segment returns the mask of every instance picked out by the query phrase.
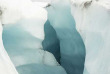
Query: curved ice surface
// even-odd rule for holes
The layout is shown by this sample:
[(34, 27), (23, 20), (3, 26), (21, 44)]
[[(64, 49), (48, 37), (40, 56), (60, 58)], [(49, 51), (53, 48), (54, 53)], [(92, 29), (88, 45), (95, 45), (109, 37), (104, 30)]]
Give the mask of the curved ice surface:
[(24, 65), (17, 67), (18, 72), (21, 74), (38, 74), (36, 73), (43, 74), (66, 74), (65, 70), (60, 66), (50, 66), (46, 65), (32, 64), (27, 64), (29, 65)]
[(51, 6), (47, 8), (48, 12), (48, 18), (49, 20), (51, 25), (52, 25), (56, 32), (58, 38), (60, 42), (60, 46), (61, 60), (61, 65), (64, 67), (68, 74), (82, 74), (83, 72), (84, 64), (84, 60), (85, 54), (84, 45), (82, 40), (80, 36), (77, 32), (75, 28), (75, 22), (72, 20), (74, 20), (71, 14), (71, 12), (70, 5), (68, 0), (52, 0), (51, 2)]
[(109, 55), (110, 49), (110, 41), (109, 43), (110, 37), (110, 33), (109, 29), (110, 25), (110, 0), (82, 0), (84, 1), (78, 0), (71, 0), (72, 4), (72, 13), (74, 18), (75, 18), (77, 30), (78, 30), (82, 37), (86, 47), (86, 54), (85, 67), (84, 74), (110, 74), (110, 57), (109, 59), (110, 53)]
[(0, 73), (5, 74), (18, 74), (18, 73), (15, 68), (10, 59), (4, 47), (2, 39), (2, 34), (3, 30), (2, 32), (3, 28), (0, 20)]
[[(12, 25), (17, 25), (21, 27), (21, 31), (23, 29), (29, 33), (34, 37), (37, 39), (38, 39), (37, 45), (36, 49), (40, 49), (35, 52), (37, 52), (36, 61), (33, 62), (40, 63), (51, 65), (58, 65), (58, 64), (53, 55), (49, 53), (46, 52), (48, 51), (41, 50), (42, 48), (42, 42), (44, 39), (44, 25), (47, 20), (47, 12), (46, 10), (42, 8), (37, 6), (38, 5), (34, 5), (31, 3), (26, 3), (28, 4), (24, 3), (27, 5), (20, 5), (23, 6), (20, 10), (20, 12), (18, 14), (22, 14), (19, 20), (15, 20), (17, 21), (13, 20), (9, 21), (7, 22), (9, 23), (6, 23), (7, 21), (4, 17), (8, 17), (9, 18), (7, 15), (9, 14), (8, 11), (8, 9), (9, 11), (8, 6), (5, 12), (5, 14), (3, 14), (3, 19), (2, 17), (2, 19), (6, 21), (2, 21), (4, 22), (2, 23), (6, 25), (7, 28), (7, 25), (5, 24), (11, 24), (13, 22), (11, 21), (16, 22)], [(23, 57), (18, 56), (19, 59), (20, 57), (21, 59), (22, 60), (17, 59), (19, 60), (15, 59), (16, 62), (18, 62), (20, 63), (15, 66), (21, 65), (27, 63), (25, 62), (29, 60), (25, 58), (27, 57), (25, 57), (21, 56)], [(11, 14), (11, 13), (10, 11), (10, 15), (14, 16), (16, 15)], [(15, 17), (9, 17), (13, 19)], [(13, 56), (15, 57), (13, 58), (17, 58), (18, 57)], [(10, 4), (9, 6), (11, 6)], [(50, 59), (50, 63), (49, 61)], [(10, 10), (11, 11), (11, 8)], [(23, 62), (20, 62), (21, 61)], [(17, 15), (16, 16), (17, 17)]]
[[(42, 42), (44, 38), (44, 25), (47, 20), (47, 11), (44, 9), (34, 4), (28, 0), (28, 1), (23, 0), (22, 2), (22, 0), (18, 1), (20, 0), (17, 0), (13, 1), (15, 0), (8, 1), (4, 0), (0, 0), (2, 14), (1, 17), (1, 23), (2, 21), (1, 25), (2, 27), (2, 24), (5, 24), (6, 29), (8, 29), (12, 26), (16, 25), (15, 26), (13, 32), (14, 32), (17, 31), (16, 28), (16, 27), (20, 27), (21, 30), (24, 30), (20, 32), (22, 33), (23, 31), (28, 33), (35, 38), (36, 38), (37, 43), (36, 46), (36, 52), (34, 49), (34, 51), (36, 54), (36, 56), (29, 52), (21, 55), (13, 56), (12, 59), (14, 62), (16, 66), (20, 66), (21, 65), (35, 63), (47, 65), (56, 66), (60, 65), (58, 63), (52, 54), (46, 51), (42, 50)], [(10, 68), (12, 67), (13, 69), (13, 65), (11, 66), (10, 65), (6, 67), (9, 68), (10, 72), (15, 72), (13, 71), (15, 70)], [(27, 45), (29, 48), (29, 46), (32, 47), (28, 44), (30, 43), (26, 43), (26, 44), (25, 46), (25, 42), (24, 44), (22, 40), (21, 43), (20, 41), (21, 45), (24, 45), (24, 48)], [(36, 60), (33, 60), (29, 61), (31, 57), (35, 57)], [(10, 62), (11, 61), (7, 58), (7, 62), (6, 60), (5, 60), (6, 64), (7, 64), (9, 60), (9, 64)], [(14, 48), (13, 44), (12, 47), (15, 49), (20, 49), (20, 47), (18, 48)], [(8, 54), (3, 53), (4, 57), (5, 58), (7, 57), (5, 57), (4, 56), (6, 55), (7, 56), (7, 55)], [(16, 35), (19, 36), (17, 33), (18, 32), (16, 32)], [(2, 30), (1, 32), (1, 37), (2, 35)], [(22, 50), (21, 53), (23, 53)], [(12, 73), (14, 74), (16, 74), (16, 73)], [(2, 67), (1, 65), (0, 68)], [(8, 74), (9, 74), (9, 73), (5, 73)], [(8, 47), (7, 49), (9, 49)], [(0, 51), (2, 52), (2, 50)], [(2, 73), (1, 71), (0, 73)], [(4, 72), (3, 74), (5, 74)], [(10, 24), (10, 27), (9, 26)], [(13, 74), (11, 73), (10, 73), (11, 74)]]
[(55, 29), (53, 28), (49, 21), (47, 21), (44, 26), (45, 38), (42, 43), (43, 47), (43, 49), (50, 52), (55, 56), (56, 60), (60, 63), (60, 56), (61, 58), (60, 51), (60, 45), (58, 37), (57, 37)]

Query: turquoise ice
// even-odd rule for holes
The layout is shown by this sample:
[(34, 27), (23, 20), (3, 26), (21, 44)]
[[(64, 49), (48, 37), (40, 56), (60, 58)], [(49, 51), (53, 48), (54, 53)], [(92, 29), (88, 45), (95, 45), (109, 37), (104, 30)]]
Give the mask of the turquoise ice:
[(63, 67), (64, 67), (68, 74), (82, 74), (83, 72), (84, 67), (85, 53), (85, 48), (82, 40), (78, 32), (76, 31), (75, 26), (75, 22), (71, 14), (71, 10), (69, 2), (69, 0), (52, 0), (51, 2), (51, 6), (47, 8), (48, 12), (48, 19), (50, 22), (50, 23), (55, 30), (60, 43), (60, 51), (61, 57), (60, 62)]

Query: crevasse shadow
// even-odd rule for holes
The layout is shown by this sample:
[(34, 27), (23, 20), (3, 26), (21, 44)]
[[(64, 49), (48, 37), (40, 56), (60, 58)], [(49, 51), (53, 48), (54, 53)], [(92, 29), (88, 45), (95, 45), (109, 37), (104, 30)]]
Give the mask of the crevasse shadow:
[(58, 62), (60, 63), (60, 46), (59, 41), (57, 37), (56, 32), (52, 26), (51, 26), (49, 21), (47, 21), (44, 26), (45, 36), (45, 38), (43, 42), (42, 41), (43, 49), (48, 51), (52, 53), (55, 57)]

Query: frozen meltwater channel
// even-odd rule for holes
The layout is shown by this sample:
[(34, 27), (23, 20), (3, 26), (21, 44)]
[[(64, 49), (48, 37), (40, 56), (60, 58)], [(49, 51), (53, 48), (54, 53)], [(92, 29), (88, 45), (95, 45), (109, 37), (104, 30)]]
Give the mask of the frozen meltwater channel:
[(72, 4), (72, 13), (74, 18), (75, 18), (77, 30), (78, 30), (82, 37), (86, 47), (86, 54), (85, 67), (84, 74), (110, 74), (110, 41), (109, 43), (110, 39), (110, 0), (71, 0)]

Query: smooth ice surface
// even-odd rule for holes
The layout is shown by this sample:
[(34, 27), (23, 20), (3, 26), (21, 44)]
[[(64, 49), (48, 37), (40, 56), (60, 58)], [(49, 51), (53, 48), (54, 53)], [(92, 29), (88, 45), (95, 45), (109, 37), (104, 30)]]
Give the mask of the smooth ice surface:
[(21, 74), (66, 74), (65, 70), (60, 66), (49, 66), (45, 65), (33, 64), (27, 64), (29, 65), (24, 65), (17, 67), (18, 72)]
[[(45, 52), (43, 50), (39, 50), (37, 45), (39, 44), (39, 40), (34, 37), (29, 33), (23, 29), (22, 28), (21, 26), (17, 25), (14, 26), (6, 28), (8, 27), (4, 27), (4, 29), (3, 38), (5, 47), (7, 50), (7, 51), (9, 54), (13, 62), (16, 66), (19, 73), (22, 74), (34, 74), (39, 72), (39, 74), (51, 74), (53, 72), (53, 74), (54, 74), (54, 72), (59, 74), (66, 74), (66, 73), (62, 67), (60, 66), (50, 66), (42, 64), (42, 57), (43, 53), (41, 52)], [(49, 62), (53, 61), (53, 59), (49, 61)], [(47, 66), (46, 69), (45, 71), (45, 66)], [(53, 49), (52, 46), (51, 49)], [(47, 58), (49, 58), (48, 56)]]
[(37, 5), (38, 6), (46, 8), (44, 7), (48, 6), (49, 3), (47, 2), (34, 2), (33, 0), (33, 4)]
[[(6, 47), (12, 54), (11, 58), (16, 66), (20, 66), (22, 65), (35, 63), (40, 64), (54, 66), (59, 66), (58, 62), (56, 60), (52, 54), (46, 51), (42, 50), (42, 42), (44, 39), (44, 25), (47, 20), (47, 11), (45, 9), (38, 6), (29, 1), (22, 0), (18, 1), (19, 0), (13, 1), (14, 0), (8, 1), (4, 0), (0, 0), (1, 4), (1, 9), (2, 13), (1, 18), (1, 27), (3, 23), (4, 25), (4, 34), (8, 33), (7, 34), (7, 36), (5, 35), (3, 36), (4, 40), (4, 45), (5, 43), (5, 37), (6, 39), (10, 38), (9, 39), (11, 38), (14, 41), (11, 41), (11, 39), (9, 44), (7, 39), (6, 41), (7, 47)], [(14, 66), (12, 65), (12, 66), (6, 67), (11, 69), (12, 70), (11, 72), (14, 72), (14, 70), (10, 68)], [(33, 37), (32, 40), (34, 40), (35, 44), (31, 41), (30, 40), (31, 38), (29, 37)], [(9, 60), (7, 57), (7, 62), (5, 59), (6, 64), (7, 64)], [(2, 54), (7, 56), (7, 54), (4, 53)], [(1, 37), (2, 35), (2, 30), (1, 32)], [(24, 39), (21, 38), (25, 37), (24, 38)], [(8, 74), (10, 74), (9, 73), (5, 73)], [(14, 74), (16, 74), (16, 73), (12, 73)], [(10, 43), (13, 42), (15, 43)], [(2, 67), (1, 65), (0, 68)], [(63, 69), (62, 66), (61, 68)], [(5, 74), (4, 72), (3, 74)], [(18, 2), (20, 3), (17, 3)], [(9, 37), (10, 36), (12, 37)], [(33, 43), (30, 43), (31, 42)], [(34, 46), (36, 47), (33, 47)], [(30, 49), (32, 50), (29, 50)], [(1, 51), (2, 53), (2, 50)], [(26, 51), (23, 51), (24, 50)], [(16, 53), (13, 53), (14, 52)]]
[(4, 47), (2, 39), (2, 34), (3, 28), (1, 23), (1, 19), (0, 22), (0, 73), (3, 74), (18, 74), (18, 73), (15, 68), (10, 59)]
[(110, 26), (110, 0), (82, 0), (84, 1), (78, 0), (71, 0), (72, 4), (72, 13), (74, 18), (75, 18), (77, 30), (78, 30), (82, 37), (86, 47), (86, 56), (85, 65), (85, 69), (83, 74), (110, 74), (110, 52), (109, 54), (110, 50), (110, 41), (109, 43), (110, 37), (110, 28), (109, 30)]
[(52, 0), (51, 2), (51, 6), (47, 8), (48, 12), (48, 18), (50, 22), (50, 23), (55, 30), (58, 38), (60, 42), (60, 49), (61, 57), (61, 61), (60, 61), (62, 66), (64, 67), (68, 74), (81, 74), (83, 73), (84, 63), (85, 54), (84, 45), (80, 36), (77, 32), (75, 28), (75, 22), (72, 20), (74, 20), (71, 14), (71, 12), (70, 5), (68, 0)]
[[(16, 23), (12, 25), (17, 25), (21, 27), (21, 29), (23, 29), (29, 33), (38, 40), (36, 45), (37, 47), (35, 48), (40, 50), (36, 51), (38, 56), (36, 56), (36, 61), (31, 61), (33, 62), (45, 64), (52, 65), (58, 65), (58, 64), (54, 57), (51, 53), (49, 53), (46, 51), (42, 50), (42, 42), (44, 39), (44, 25), (47, 20), (47, 11), (44, 9), (40, 7), (39, 7), (31, 2), (26, 1), (28, 2), (25, 1), (25, 0), (23, 1), (17, 1), (22, 4), (20, 5), (22, 6), (18, 5), (20, 6), (16, 5), (12, 5), (12, 6), (16, 6), (15, 7), (11, 7), (11, 4), (12, 3), (16, 3), (16, 1), (8, 2), (7, 3), (9, 5), (5, 5), (6, 3), (3, 0), (4, 6), (1, 8), (5, 7), (6, 8), (4, 13), (3, 11), (2, 22), (2, 23), (6, 25), (6, 26), (15, 22)], [(30, 60), (25, 58), (27, 57), (22, 57), (18, 56), (18, 58), (22, 58), (20, 59), (22, 60), (16, 59), (15, 55), (13, 58), (16, 60), (13, 60), (19, 63), (16, 66), (22, 65), (26, 63), (26, 61)], [(21, 14), (20, 18), (16, 20), (15, 20), (19, 15), (17, 17), (17, 14), (16, 15), (16, 16), (12, 14), (13, 13), (10, 13), (15, 11), (15, 14), (16, 12), (15, 9), (21, 11), (17, 13), (19, 14)], [(7, 18), (11, 18), (10, 22), (8, 19), (7, 21)], [(13, 8), (13, 11), (11, 11), (10, 7)], [(11, 15), (13, 17), (10, 17)], [(19, 8), (14, 8), (17, 7)], [(10, 16), (8, 16), (9, 14)], [(20, 62), (21, 61), (23, 62)], [(29, 62), (30, 64), (30, 61)]]
[(44, 26), (45, 38), (43, 42), (42, 41), (43, 49), (50, 52), (55, 56), (56, 60), (60, 63), (60, 46), (59, 39), (57, 37), (56, 32), (52, 26), (49, 21), (47, 21)]
[(51, 0), (32, 0), (30, 1), (37, 2), (51, 2)]

